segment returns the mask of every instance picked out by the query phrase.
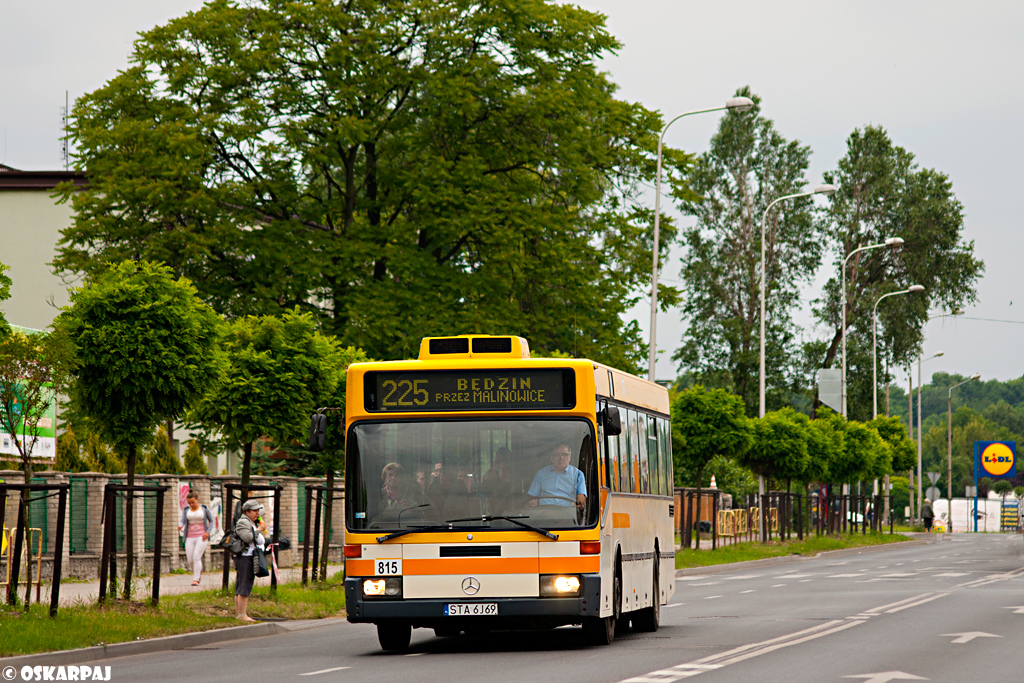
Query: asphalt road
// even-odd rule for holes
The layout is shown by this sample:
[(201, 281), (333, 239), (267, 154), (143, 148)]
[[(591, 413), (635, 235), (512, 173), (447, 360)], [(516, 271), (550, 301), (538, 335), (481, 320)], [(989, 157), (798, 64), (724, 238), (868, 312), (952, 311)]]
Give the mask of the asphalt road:
[(661, 630), (652, 634), (627, 634), (605, 648), (583, 646), (579, 628), (560, 628), (553, 631), (436, 638), (430, 630), (415, 630), (409, 654), (390, 655), (380, 652), (373, 626), (335, 623), (285, 634), (184, 650), (108, 660), (114, 680), (176, 681), (186, 679), (211, 682), (247, 680), (443, 682), (506, 680), (550, 683), (643, 681), (664, 683), (695, 677), (710, 683), (726, 681), (784, 682), (926, 680), (930, 681), (1024, 681), (1024, 543), (1020, 536), (978, 534), (928, 544), (679, 579), (673, 604), (663, 609)]

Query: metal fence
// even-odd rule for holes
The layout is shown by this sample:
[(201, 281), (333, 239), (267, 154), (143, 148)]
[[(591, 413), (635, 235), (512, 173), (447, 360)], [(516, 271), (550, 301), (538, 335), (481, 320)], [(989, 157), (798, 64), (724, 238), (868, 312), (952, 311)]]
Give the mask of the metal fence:
[(84, 552), (87, 548), (88, 534), (88, 480), (81, 478), (69, 477), (70, 489), (70, 525), (69, 548), (71, 554)]

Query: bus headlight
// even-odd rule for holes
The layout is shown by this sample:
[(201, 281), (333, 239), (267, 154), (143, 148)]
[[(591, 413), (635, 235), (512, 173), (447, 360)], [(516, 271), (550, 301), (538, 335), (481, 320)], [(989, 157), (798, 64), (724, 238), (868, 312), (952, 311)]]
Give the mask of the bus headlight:
[(579, 577), (574, 575), (542, 575), (540, 578), (540, 593), (542, 597), (567, 597), (576, 596), (580, 594), (581, 583)]
[(381, 578), (377, 579), (365, 579), (362, 585), (363, 595), (366, 597), (387, 597), (400, 598), (402, 595), (402, 585), (401, 578)]

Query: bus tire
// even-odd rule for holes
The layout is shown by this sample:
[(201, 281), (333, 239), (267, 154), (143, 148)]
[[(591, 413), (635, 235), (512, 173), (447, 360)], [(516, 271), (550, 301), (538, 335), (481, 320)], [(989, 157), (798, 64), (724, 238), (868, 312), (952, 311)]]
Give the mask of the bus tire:
[(660, 625), (660, 590), (658, 554), (656, 550), (653, 574), (653, 596), (652, 605), (639, 611), (632, 621), (635, 630), (642, 632), (656, 632)]
[(393, 652), (403, 652), (408, 649), (411, 639), (411, 625), (407, 623), (378, 623), (377, 628), (379, 644), (384, 651)]
[(589, 617), (584, 619), (582, 624), (583, 630), (584, 640), (587, 645), (600, 646), (607, 646), (613, 642), (615, 633), (615, 620), (614, 616), (604, 617)]

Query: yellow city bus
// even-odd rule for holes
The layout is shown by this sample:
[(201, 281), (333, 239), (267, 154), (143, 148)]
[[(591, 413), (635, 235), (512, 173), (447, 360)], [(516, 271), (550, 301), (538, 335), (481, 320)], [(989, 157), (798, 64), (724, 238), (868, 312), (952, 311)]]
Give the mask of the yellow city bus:
[(401, 652), (409, 647), (412, 628), (432, 628), (439, 637), (491, 630), (545, 628), (581, 623), (588, 644), (609, 644), (618, 629), (657, 630), (661, 608), (674, 592), (674, 546), (669, 406), (666, 388), (589, 360), (531, 358), (526, 339), (507, 336), (468, 335), (422, 339), (418, 360), (353, 364), (347, 372), (345, 587), (348, 621), (376, 624), (382, 649)]

